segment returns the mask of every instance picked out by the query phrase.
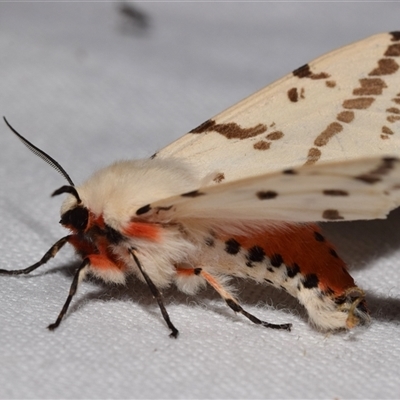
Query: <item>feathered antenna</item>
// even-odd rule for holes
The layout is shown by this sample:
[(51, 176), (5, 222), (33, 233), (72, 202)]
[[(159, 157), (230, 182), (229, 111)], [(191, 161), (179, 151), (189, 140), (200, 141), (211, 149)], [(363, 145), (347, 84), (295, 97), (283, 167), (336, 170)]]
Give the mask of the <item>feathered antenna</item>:
[(8, 123), (7, 119), (3, 115), (3, 118), (6, 124), (10, 129), (22, 142), (28, 149), (47, 163), (63, 176), (68, 182), (72, 187), (75, 186), (71, 178), (60, 164), (49, 155), (45, 153), (45, 152), (38, 148), (26, 139), (20, 134)]

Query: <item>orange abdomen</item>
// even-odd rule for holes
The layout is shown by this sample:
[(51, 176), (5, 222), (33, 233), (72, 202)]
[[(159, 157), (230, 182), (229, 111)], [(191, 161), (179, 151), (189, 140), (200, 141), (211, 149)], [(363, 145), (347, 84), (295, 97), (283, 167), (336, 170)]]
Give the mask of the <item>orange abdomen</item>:
[(347, 289), (355, 286), (354, 280), (347, 271), (346, 265), (337, 254), (334, 248), (325, 238), (316, 224), (292, 224), (282, 228), (263, 231), (250, 236), (234, 236), (225, 240), (225, 251), (232, 254), (238, 252), (239, 248), (245, 251), (247, 261), (246, 265), (251, 268), (268, 257), (271, 265), (268, 269), (272, 272), (284, 265), (289, 279), (300, 273), (303, 277), (303, 285), (310, 288), (318, 286), (321, 291), (330, 293), (335, 297), (340, 295)]

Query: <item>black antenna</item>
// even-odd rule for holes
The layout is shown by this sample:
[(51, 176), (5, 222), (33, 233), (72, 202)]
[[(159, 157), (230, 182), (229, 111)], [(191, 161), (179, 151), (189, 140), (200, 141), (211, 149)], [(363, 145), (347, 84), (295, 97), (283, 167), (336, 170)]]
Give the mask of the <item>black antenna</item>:
[(6, 124), (10, 129), (22, 142), (26, 147), (56, 170), (58, 172), (68, 181), (71, 186), (75, 186), (72, 180), (61, 165), (49, 155), (35, 146), (15, 130), (8, 122), (4, 116), (3, 117)]
[(82, 203), (82, 202), (76, 189), (74, 186), (62, 186), (62, 187), (53, 192), (51, 196), (53, 197), (63, 193), (68, 193), (73, 195), (76, 199), (78, 204)]

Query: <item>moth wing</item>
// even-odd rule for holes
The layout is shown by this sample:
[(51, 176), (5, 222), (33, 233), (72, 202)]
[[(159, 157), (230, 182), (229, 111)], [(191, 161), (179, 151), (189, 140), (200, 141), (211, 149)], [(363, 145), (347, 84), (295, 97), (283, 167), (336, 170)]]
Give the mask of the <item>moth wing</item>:
[(214, 174), (216, 182), (229, 182), (285, 169), (329, 161), (339, 161), (390, 154), (400, 155), (400, 31), (376, 35), (329, 53), (304, 66), (247, 98), (199, 126), (154, 155), (160, 158), (173, 158), (189, 163), (200, 179), (209, 174)]
[(141, 208), (136, 212), (141, 218), (181, 221), (192, 219), (236, 221), (262, 220), (296, 222), (370, 219), (383, 218), (400, 203), (400, 159), (376, 157), (340, 162), (322, 163), (276, 173), (264, 174), (253, 177), (206, 187), (156, 202)]

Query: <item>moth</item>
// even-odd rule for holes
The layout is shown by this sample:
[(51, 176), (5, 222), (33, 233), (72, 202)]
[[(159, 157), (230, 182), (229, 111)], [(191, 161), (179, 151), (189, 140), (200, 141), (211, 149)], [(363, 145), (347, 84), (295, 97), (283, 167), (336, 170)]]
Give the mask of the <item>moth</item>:
[(67, 299), (55, 322), (48, 327), (51, 331), (59, 326), (80, 283), (89, 274), (115, 284), (124, 284), (127, 276), (133, 274), (147, 284), (173, 337), (178, 337), (178, 330), (172, 322), (163, 303), (161, 290), (171, 285), (188, 294), (194, 294), (207, 285), (215, 289), (232, 310), (265, 327), (290, 330), (291, 325), (265, 322), (246, 311), (240, 304), (228, 282), (230, 277), (244, 278), (281, 288), (296, 298), (306, 308), (311, 323), (320, 330), (350, 329), (367, 322), (369, 318), (364, 292), (355, 283), (334, 247), (323, 235), (317, 222), (385, 218), (388, 212), (400, 205), (400, 70), (400, 31), (376, 35), (339, 49), (303, 66), (202, 124), (148, 159), (118, 162), (98, 171), (83, 184), (77, 186), (58, 162), (24, 138), (5, 121), (24, 144), (58, 171), (69, 182), (52, 194), (66, 196), (61, 208), (61, 223), (70, 232), (54, 244), (37, 263), (22, 270), (0, 270), (2, 274), (16, 275), (29, 273), (46, 263), (68, 242), (83, 259), (73, 279)]

